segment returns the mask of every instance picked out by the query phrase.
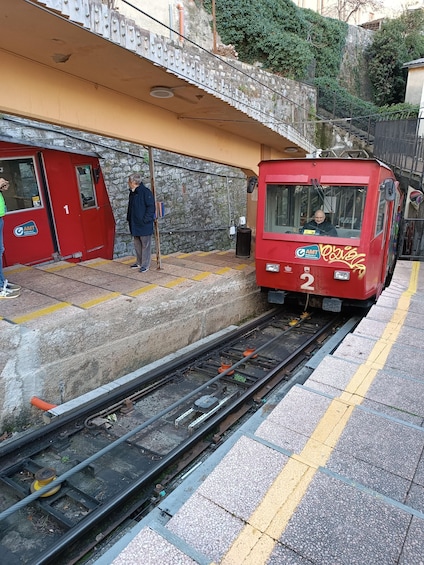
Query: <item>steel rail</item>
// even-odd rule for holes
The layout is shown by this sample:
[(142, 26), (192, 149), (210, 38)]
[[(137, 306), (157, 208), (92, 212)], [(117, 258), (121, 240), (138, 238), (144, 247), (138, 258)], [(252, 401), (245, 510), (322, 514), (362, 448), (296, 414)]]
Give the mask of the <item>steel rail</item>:
[[(285, 359), (240, 395), (223, 410), (208, 420), (207, 424), (199, 429), (165, 456), (159, 463), (114, 497), (93, 511), (54, 544), (37, 557), (35, 564), (40, 565), (48, 562), (62, 552), (72, 543), (118, 506), (124, 504), (127, 499), (147, 484), (164, 469), (171, 465), (183, 452), (196, 443), (212, 428), (234, 410), (251, 398), (276, 374), (286, 366), (297, 356), (314, 342), (334, 324), (334, 318), (328, 322)], [(52, 485), (59, 485), (119, 445), (127, 441), (138, 433), (210, 386), (244, 363), (254, 355), (267, 348), (273, 343), (279, 340), (309, 319), (305, 318), (272, 338), (257, 348), (252, 353), (236, 362), (232, 366), (189, 393), (109, 445), (63, 474), (52, 482), (0, 513), (0, 521), (5, 519), (15, 512), (31, 503), (52, 489)], [(248, 333), (244, 327), (239, 336)], [(259, 325), (255, 323), (253, 330)]]
[(94, 410), (100, 411), (102, 406), (106, 407), (110, 404), (124, 399), (138, 388), (169, 371), (175, 371), (214, 349), (219, 347), (229, 339), (234, 340), (256, 329), (273, 318), (283, 308), (279, 307), (273, 309), (241, 326), (225, 336), (221, 336), (212, 341), (203, 344), (183, 357), (176, 360), (167, 361), (162, 365), (153, 369), (147, 373), (135, 378), (130, 382), (121, 385), (118, 389), (106, 392), (104, 398), (97, 398), (87, 402), (82, 406), (74, 409), (51, 420), (48, 424), (26, 433), (15, 439), (3, 442), (0, 446), (0, 458), (40, 438), (45, 439), (46, 434), (53, 433), (59, 428), (79, 419), (83, 419)]

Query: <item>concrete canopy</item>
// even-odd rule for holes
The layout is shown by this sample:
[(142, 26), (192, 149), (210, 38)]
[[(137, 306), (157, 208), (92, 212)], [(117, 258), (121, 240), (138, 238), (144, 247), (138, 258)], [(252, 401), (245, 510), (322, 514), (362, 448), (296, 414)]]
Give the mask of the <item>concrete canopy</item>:
[[(314, 146), (285, 120), (279, 121), (255, 108), (244, 111), (241, 103), (201, 83), (195, 78), (187, 80), (187, 72), (178, 72), (194, 60), (184, 60), (184, 49), (171, 47), (164, 38), (139, 29), (133, 22), (111, 11), (103, 4), (95, 0), (52, 0), (46, 1), (2, 0), (0, 4), (0, 59), (2, 82), (0, 93), (0, 111), (104, 135), (241, 168), (248, 174), (255, 173), (258, 162), (263, 158), (300, 157), (314, 150)], [(151, 96), (151, 90), (157, 86), (169, 89), (173, 97), (159, 98)], [(181, 57), (181, 62), (165, 63), (165, 51), (171, 56)], [(212, 59), (211, 64), (216, 66), (220, 63)], [(64, 6), (71, 11), (66, 15)]]

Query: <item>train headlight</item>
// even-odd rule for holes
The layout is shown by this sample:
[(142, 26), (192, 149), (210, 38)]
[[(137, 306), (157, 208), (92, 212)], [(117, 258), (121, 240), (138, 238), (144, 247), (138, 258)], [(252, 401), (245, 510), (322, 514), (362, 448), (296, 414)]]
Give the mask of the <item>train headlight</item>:
[(265, 271), (270, 272), (279, 273), (280, 271), (280, 265), (278, 264), (270, 263), (266, 263)]
[(350, 280), (350, 272), (348, 271), (334, 271), (334, 278), (335, 280), (348, 281)]

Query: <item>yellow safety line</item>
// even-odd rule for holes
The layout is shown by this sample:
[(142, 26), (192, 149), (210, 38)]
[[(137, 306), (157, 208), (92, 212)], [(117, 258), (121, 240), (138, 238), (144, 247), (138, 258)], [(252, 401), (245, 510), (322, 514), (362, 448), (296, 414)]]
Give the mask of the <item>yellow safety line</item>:
[(18, 324), (24, 323), (45, 315), (47, 315), (67, 307), (72, 306), (73, 305), (70, 303), (63, 302), (44, 308), (22, 316), (11, 319), (12, 322)]
[(178, 259), (182, 259), (187, 257), (193, 254), (191, 253), (184, 253), (177, 256)]
[(158, 285), (154, 284), (150, 284), (148, 285), (147, 285), (138, 289), (127, 293), (130, 297), (131, 296), (135, 297), (143, 293), (155, 289), (153, 288), (157, 288)]
[(224, 565), (260, 565), (266, 563), (276, 544), (305, 494), (319, 467), (325, 465), (345, 428), (356, 406), (360, 404), (379, 370), (383, 367), (389, 353), (404, 323), (409, 308), (411, 296), (416, 293), (418, 280), (419, 263), (414, 261), (408, 289), (399, 298), (397, 307), (381, 338), (376, 343), (368, 358), (357, 370), (341, 396), (332, 400), (328, 408), (299, 455), (293, 454), (260, 503), (220, 563)]
[(247, 267), (248, 267), (248, 265), (244, 263), (245, 264), (242, 264), (232, 267), (236, 270), (242, 270)]
[(216, 271), (215, 270), (215, 274), (223, 274), (229, 271), (231, 271), (231, 268), (227, 267), (225, 267), (220, 269)]
[(180, 277), (163, 285), (164, 287), (171, 288), (176, 286), (188, 280), (186, 279), (188, 278)]
[(62, 264), (49, 267), (43, 269), (39, 269), (45, 272), (54, 272), (66, 269), (71, 267), (75, 267), (77, 265), (74, 263), (62, 263)]
[(94, 261), (90, 263), (84, 263), (84, 266), (89, 267), (94, 267), (113, 262), (110, 260), (100, 260), (98, 261)]
[(206, 278), (213, 273), (209, 272), (204, 272), (199, 274), (198, 274), (193, 277), (193, 280), (198, 280), (198, 281), (202, 280)]
[(24, 265), (26, 266), (9, 267), (5, 268), (4, 271), (5, 274), (16, 273), (23, 272), (31, 269), (33, 267), (28, 266)]
[(99, 304), (112, 299), (118, 296), (121, 296), (121, 294), (117, 292), (113, 292), (107, 294), (85, 302), (78, 305), (82, 308), (84, 309), (88, 309)]

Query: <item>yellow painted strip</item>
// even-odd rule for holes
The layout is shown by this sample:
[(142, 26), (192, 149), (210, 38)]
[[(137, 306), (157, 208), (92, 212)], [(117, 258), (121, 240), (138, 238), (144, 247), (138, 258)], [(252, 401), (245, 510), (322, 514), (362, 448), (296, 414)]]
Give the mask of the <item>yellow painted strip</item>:
[(177, 256), (178, 259), (182, 259), (187, 257), (193, 254), (191, 253), (184, 253)]
[(186, 281), (187, 281), (187, 279), (183, 277), (180, 277), (163, 285), (164, 287), (171, 288), (176, 286)]
[(221, 565), (258, 565), (265, 564), (306, 492), (318, 468), (325, 465), (347, 424), (356, 406), (360, 404), (396, 340), (404, 322), (409, 306), (411, 296), (416, 292), (418, 280), (419, 262), (413, 262), (409, 288), (401, 295), (396, 309), (381, 338), (375, 345), (365, 363), (360, 366), (339, 398), (333, 399), (300, 454), (291, 456), (282, 471), (276, 479), (221, 562)]
[(228, 272), (231, 271), (231, 268), (227, 267), (225, 267), (220, 269), (216, 271), (215, 270), (215, 274), (223, 274)]
[(22, 316), (11, 319), (12, 322), (19, 324), (27, 322), (37, 318), (50, 314), (67, 307), (71, 306), (73, 304), (62, 302), (52, 306), (44, 308)]
[(130, 296), (131, 296), (135, 297), (141, 294), (154, 289), (155, 287), (156, 289), (158, 285), (154, 284), (150, 284), (128, 293), (126, 293)]
[(88, 309), (99, 304), (120, 296), (121, 294), (117, 292), (113, 292), (106, 295), (84, 302), (79, 305), (81, 308)]
[(77, 265), (74, 263), (62, 263), (62, 264), (49, 267), (43, 269), (39, 269), (47, 272), (54, 272), (63, 270), (69, 268), (74, 267)]
[(4, 273), (6, 274), (23, 272), (31, 269), (33, 267), (25, 266), (18, 266), (20, 267), (15, 267), (11, 268), (9, 267), (4, 269)]
[(198, 281), (202, 280), (206, 278), (213, 273), (209, 272), (204, 272), (199, 274), (193, 277), (193, 280), (198, 280)]
[(209, 255), (213, 252), (200, 252), (196, 255), (200, 257)]
[(234, 267), (232, 267), (236, 270), (242, 270), (248, 266), (247, 264), (242, 264), (238, 265)]
[(95, 267), (106, 264), (111, 263), (111, 261), (109, 260), (100, 260), (98, 261), (94, 261), (90, 263), (84, 263), (84, 266), (89, 267)]

